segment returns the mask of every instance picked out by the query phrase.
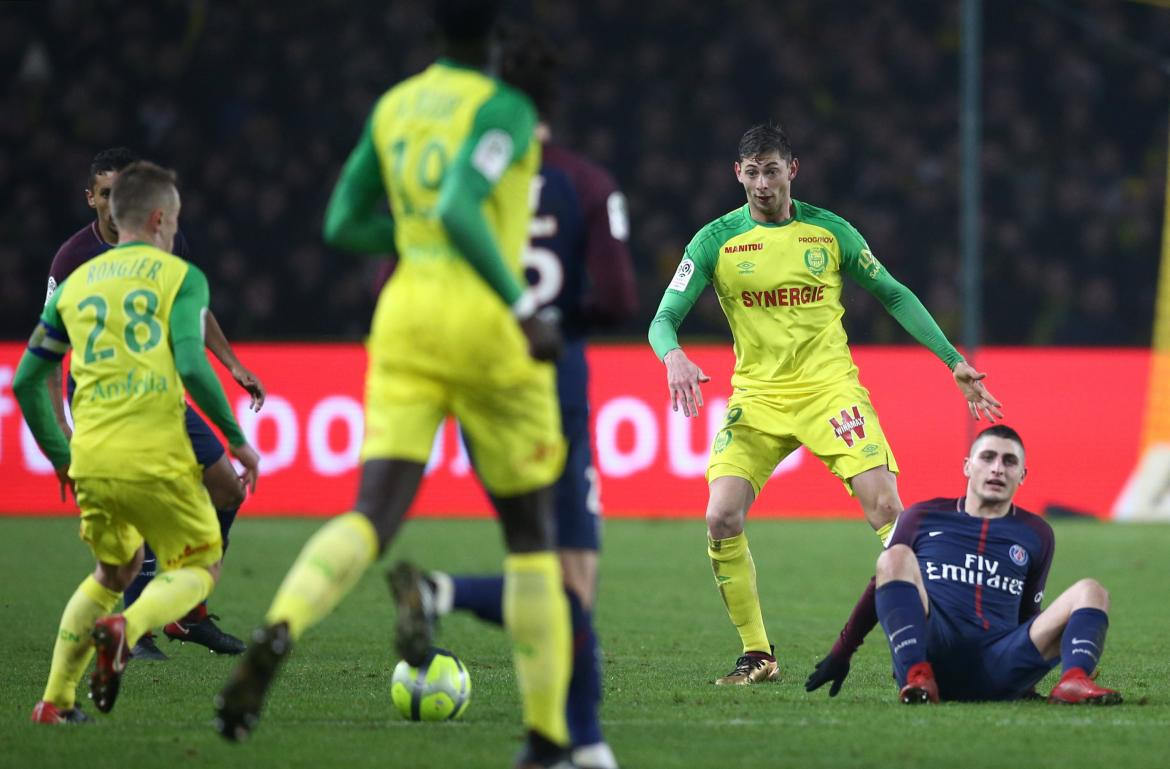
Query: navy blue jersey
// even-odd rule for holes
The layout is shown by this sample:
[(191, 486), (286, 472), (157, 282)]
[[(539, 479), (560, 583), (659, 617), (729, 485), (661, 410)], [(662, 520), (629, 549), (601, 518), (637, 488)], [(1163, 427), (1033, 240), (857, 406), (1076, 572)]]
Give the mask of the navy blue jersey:
[(541, 170), (534, 181), (535, 210), (530, 229), (531, 241), (523, 259), (531, 288), (540, 306), (556, 306), (561, 312), (563, 332), (568, 340), (580, 339), (592, 328), (613, 325), (631, 316), (636, 308), (636, 287), (632, 261), (626, 244), (629, 228), (625, 199), (608, 173), (588, 160), (555, 144), (544, 144)]
[(994, 632), (1012, 630), (1040, 612), (1046, 582), (1054, 550), (1054, 538), (1050, 525), (1038, 516), (1014, 505), (1008, 514), (999, 518), (982, 518), (965, 513), (965, 498), (937, 498), (911, 506), (899, 516), (889, 545), (905, 544), (914, 550), (931, 604), (931, 613), (942, 613), (955, 627)]
[[(46, 304), (61, 283), (76, 269), (89, 260), (113, 248), (115, 244), (108, 243), (102, 238), (96, 220), (78, 231), (60, 246), (51, 263), (45, 302)], [(174, 240), (173, 254), (189, 261), (189, 250), (187, 242), (181, 231), (177, 231)]]

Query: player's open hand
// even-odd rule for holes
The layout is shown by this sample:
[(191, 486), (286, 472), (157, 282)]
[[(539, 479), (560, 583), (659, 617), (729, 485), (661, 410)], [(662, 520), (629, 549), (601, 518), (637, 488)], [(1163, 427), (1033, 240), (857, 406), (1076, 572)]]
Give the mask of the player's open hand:
[(73, 479), (69, 475), (69, 464), (65, 466), (54, 468), (57, 478), (59, 482), (60, 498), (62, 502), (67, 502), (66, 488), (76, 498), (76, 493)]
[(685, 417), (698, 416), (699, 410), (704, 404), (700, 384), (710, 381), (710, 377), (704, 374), (698, 366), (689, 360), (680, 347), (668, 352), (663, 360), (667, 369), (668, 386), (670, 391), (672, 410), (679, 411), (680, 403)]
[(994, 398), (986, 388), (982, 381), (987, 375), (979, 372), (964, 361), (960, 361), (953, 370), (953, 377), (968, 403), (968, 407), (973, 419), (979, 420), (983, 414), (991, 423), (1003, 418), (1000, 402)]
[(827, 683), (832, 682), (829, 692), (829, 697), (835, 697), (839, 692), (850, 669), (850, 659), (841, 659), (831, 653), (819, 661), (805, 683), (806, 692), (812, 692)]
[(563, 347), (563, 339), (559, 325), (559, 312), (554, 308), (548, 307), (519, 322), (521, 328), (527, 339), (530, 355), (535, 359), (541, 361), (555, 361), (559, 356)]
[(258, 467), (260, 460), (259, 455), (248, 443), (229, 447), (232, 456), (244, 466), (244, 472), (239, 475), (239, 479), (245, 486), (250, 494), (255, 492), (259, 472)]
[(258, 377), (244, 366), (240, 365), (232, 368), (230, 373), (237, 384), (249, 393), (252, 400), (250, 406), (252, 411), (259, 412), (264, 404), (266, 396), (266, 391), (261, 381)]

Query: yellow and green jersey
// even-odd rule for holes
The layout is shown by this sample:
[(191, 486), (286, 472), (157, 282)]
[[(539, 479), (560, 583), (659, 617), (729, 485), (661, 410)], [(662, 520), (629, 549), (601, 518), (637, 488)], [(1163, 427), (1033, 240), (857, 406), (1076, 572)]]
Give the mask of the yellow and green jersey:
[(793, 200), (794, 216), (779, 225), (753, 221), (747, 204), (704, 226), (689, 244), (650, 327), (650, 342), (660, 358), (678, 346), (677, 329), (705, 286), (713, 286), (733, 333), (736, 365), (731, 383), (735, 388), (797, 394), (813, 392), (857, 374), (841, 320), (844, 310), (841, 301), (843, 274), (847, 273), (878, 299), (902, 326), (952, 368), (961, 358), (912, 291), (893, 279), (871, 252), (861, 234), (846, 221), (831, 212)]
[[(532, 212), (531, 186), (540, 162), (539, 143), (534, 140), (535, 110), (527, 96), (481, 71), (441, 59), (422, 72), (389, 89), (375, 104), (362, 136), (347, 162), (326, 213), (325, 240), (347, 250), (371, 253), (395, 252), (400, 262), (384, 289), (374, 319), (371, 345), (397, 344), (394, 350), (382, 349), (402, 359), (449, 353), (453, 343), (464, 339), (480, 348), (502, 333), (522, 342), (508, 309), (523, 293), (522, 256)], [(389, 217), (378, 210), (389, 199)]]
[[(146, 480), (188, 474), (198, 466), (184, 422), (185, 400), (180, 371), (191, 372), (186, 381), (198, 401), (235, 446), (245, 442), (203, 352), (202, 323), (208, 300), (207, 280), (196, 266), (155, 247), (136, 242), (111, 249), (78, 267), (51, 297), (18, 371), (21, 405), (38, 440), (56, 466), (70, 464), (70, 476)], [(72, 347), (71, 372), (77, 383), (71, 402), (74, 430), (70, 444), (62, 449), (58, 427), (44, 416), (49, 404), (40, 402), (44, 365), (53, 365)]]

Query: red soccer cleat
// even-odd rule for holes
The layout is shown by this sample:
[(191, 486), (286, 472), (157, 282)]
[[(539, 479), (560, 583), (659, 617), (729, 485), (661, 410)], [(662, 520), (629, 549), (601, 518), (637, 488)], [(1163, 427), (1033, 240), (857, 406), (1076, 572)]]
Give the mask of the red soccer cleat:
[(899, 692), (899, 700), (905, 704), (912, 704), (939, 703), (939, 691), (930, 662), (921, 662), (912, 666), (907, 673), (906, 683)]
[(1107, 705), (1120, 704), (1123, 699), (1121, 694), (1117, 691), (1098, 686), (1082, 668), (1071, 668), (1062, 675), (1048, 697), (1049, 703), (1062, 704), (1084, 704)]
[(31, 721), (35, 723), (51, 725), (73, 723), (84, 723), (89, 721), (88, 716), (78, 707), (62, 710), (50, 701), (42, 700), (35, 705), (32, 712)]
[(102, 712), (108, 713), (113, 707), (119, 691), (120, 681), (130, 655), (130, 648), (126, 642), (125, 619), (123, 615), (111, 615), (97, 620), (92, 634), (97, 654), (95, 669), (91, 676), (91, 695), (96, 707)]

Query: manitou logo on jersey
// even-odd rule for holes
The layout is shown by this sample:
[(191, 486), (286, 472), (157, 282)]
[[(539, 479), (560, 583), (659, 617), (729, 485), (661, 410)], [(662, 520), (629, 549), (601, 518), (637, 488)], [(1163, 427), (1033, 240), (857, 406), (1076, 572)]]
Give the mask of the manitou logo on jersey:
[(752, 243), (736, 244), (723, 247), (723, 253), (728, 254), (763, 250), (764, 247), (762, 243), (758, 242)]
[(835, 436), (844, 440), (847, 447), (852, 448), (854, 444), (854, 435), (858, 439), (865, 439), (865, 419), (859, 412), (859, 406), (853, 405), (851, 416), (847, 410), (840, 411), (840, 422), (836, 417), (828, 420), (834, 431)]

